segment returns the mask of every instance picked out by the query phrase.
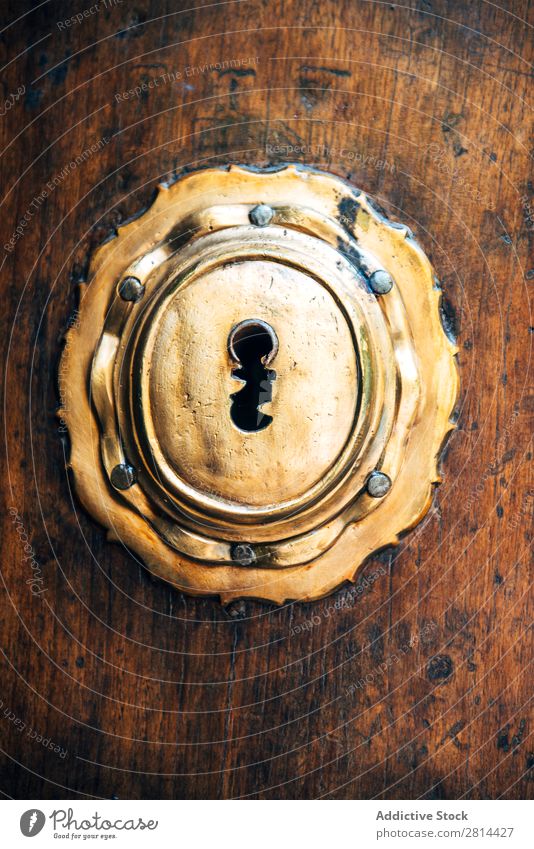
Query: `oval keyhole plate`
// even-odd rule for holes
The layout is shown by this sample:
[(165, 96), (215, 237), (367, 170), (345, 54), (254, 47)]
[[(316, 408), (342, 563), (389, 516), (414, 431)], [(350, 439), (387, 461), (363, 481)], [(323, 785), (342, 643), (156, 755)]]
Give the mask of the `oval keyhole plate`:
[(76, 491), (87, 508), (119, 540), (146, 561), (150, 571), (192, 594), (218, 594), (224, 602), (244, 595), (276, 601), (319, 598), (354, 576), (371, 551), (396, 542), (400, 533), (415, 525), (428, 509), (438, 476), (437, 461), (457, 395), (456, 348), (443, 331), (439, 311), (440, 291), (429, 262), (407, 228), (388, 222), (363, 193), (332, 175), (293, 166), (264, 171), (233, 167), (189, 174), (170, 187), (161, 187), (152, 208), (120, 229), (117, 237), (100, 248), (92, 262), (88, 285), (83, 287), (77, 323), (70, 329), (60, 369), (63, 407), (59, 413), (68, 426)]

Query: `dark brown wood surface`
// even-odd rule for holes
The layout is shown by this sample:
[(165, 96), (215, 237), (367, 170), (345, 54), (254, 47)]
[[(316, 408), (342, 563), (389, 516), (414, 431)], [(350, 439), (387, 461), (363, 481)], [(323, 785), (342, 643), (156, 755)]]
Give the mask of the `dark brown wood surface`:
[[(3, 749), (1, 791), (10, 797), (227, 798), (521, 798), (534, 796), (534, 726), (532, 712), (532, 547), (533, 295), (532, 78), (534, 8), (528, 0), (504, 2), (321, 0), (248, 0), (212, 3), (101, 0), (94, 6), (46, 1), (33, 9), (26, 1), (5, 3), (1, 38), (2, 84), (1, 346), (5, 359), (2, 572), (0, 731)], [(216, 601), (187, 598), (155, 580), (79, 508), (65, 471), (68, 441), (55, 418), (62, 334), (76, 305), (76, 283), (84, 277), (89, 252), (150, 202), (157, 183), (206, 164), (235, 162), (263, 165), (295, 160), (338, 173), (371, 194), (390, 216), (411, 226), (434, 263), (446, 295), (444, 319), (458, 338), (461, 385), (458, 424), (443, 462), (443, 480), (428, 518), (399, 545), (368, 562), (356, 590), (346, 587), (320, 603), (277, 607), (246, 601), (224, 609)]]

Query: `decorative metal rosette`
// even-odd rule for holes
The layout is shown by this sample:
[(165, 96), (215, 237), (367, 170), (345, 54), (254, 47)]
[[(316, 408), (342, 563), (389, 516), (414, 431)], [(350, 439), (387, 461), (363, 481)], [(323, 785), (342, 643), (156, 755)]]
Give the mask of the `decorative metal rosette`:
[[(439, 312), (440, 292), (429, 262), (407, 228), (389, 222), (375, 210), (366, 196), (332, 175), (289, 166), (279, 170), (259, 171), (233, 167), (190, 174), (170, 187), (161, 187), (153, 206), (97, 251), (80, 298), (79, 321), (70, 329), (61, 367), (63, 410), (72, 444), (70, 461), (79, 498), (94, 517), (141, 557), (151, 572), (191, 594), (218, 595), (224, 601), (247, 596), (276, 601), (317, 599), (355, 576), (358, 567), (375, 550), (396, 542), (400, 533), (417, 524), (430, 505), (433, 484), (439, 481), (437, 462), (457, 396), (456, 348), (443, 332)], [(248, 385), (241, 407), (251, 402), (260, 424), (248, 427), (235, 414), (235, 396)], [(251, 362), (243, 365), (236, 350), (248, 338)], [(255, 337), (264, 334), (270, 347), (254, 349)]]

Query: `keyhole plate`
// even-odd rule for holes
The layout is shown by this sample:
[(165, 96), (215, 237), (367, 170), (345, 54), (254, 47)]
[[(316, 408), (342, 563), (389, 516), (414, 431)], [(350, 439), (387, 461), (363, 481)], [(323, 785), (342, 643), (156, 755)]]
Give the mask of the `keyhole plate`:
[[(154, 465), (154, 473), (186, 507), (189, 499), (223, 523), (228, 514), (248, 524), (255, 518), (259, 524), (254, 533), (265, 540), (272, 532), (271, 523), (285, 514), (306, 529), (312, 528), (315, 520), (305, 516), (307, 505), (332, 487), (334, 476), (351, 462), (360, 422), (359, 355), (352, 338), (357, 329), (324, 284), (295, 266), (274, 261), (280, 252), (275, 235), (261, 232), (264, 252), (271, 248), (274, 258), (249, 258), (258, 245), (256, 232), (238, 232), (230, 245), (228, 234), (214, 234), (200, 245), (204, 259), (232, 250), (233, 262), (216, 262), (185, 285), (177, 284), (146, 319), (146, 333), (140, 333), (134, 364), (134, 381), (142, 404), (135, 410), (141, 443)], [(267, 412), (276, 423), (252, 433), (236, 426), (230, 411), (230, 398), (239, 388), (233, 372), (237, 364), (228, 347), (228, 329), (240, 326), (252, 316), (277, 330), (276, 383)], [(308, 238), (297, 233), (302, 250), (311, 250)]]
[[(399, 534), (417, 523), (430, 505), (441, 445), (449, 430), (458, 387), (454, 356), (456, 349), (441, 327), (439, 313), (440, 291), (429, 262), (407, 228), (387, 222), (363, 193), (331, 175), (292, 166), (271, 171), (233, 167), (191, 173), (170, 187), (161, 187), (154, 205), (96, 253), (60, 367), (63, 408), (59, 413), (69, 431), (76, 492), (90, 512), (158, 575), (189, 593), (219, 595), (224, 602), (244, 595), (276, 601), (319, 598), (354, 575), (369, 553), (397, 541)], [(242, 330), (266, 330), (271, 346), (246, 345)]]

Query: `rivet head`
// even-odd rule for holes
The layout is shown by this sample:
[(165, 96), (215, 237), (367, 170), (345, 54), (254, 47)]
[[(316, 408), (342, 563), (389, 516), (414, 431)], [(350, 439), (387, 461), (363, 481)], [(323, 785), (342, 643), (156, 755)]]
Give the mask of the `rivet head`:
[(369, 495), (375, 498), (383, 498), (391, 488), (391, 479), (385, 473), (374, 471), (369, 477), (367, 483), (367, 491)]
[(372, 291), (376, 294), (387, 294), (393, 288), (393, 280), (390, 274), (384, 270), (376, 270), (371, 276), (369, 281)]
[(135, 302), (139, 301), (144, 295), (145, 287), (137, 277), (129, 276), (122, 281), (119, 287), (119, 292), (120, 296), (124, 301)]
[(273, 209), (269, 206), (265, 204), (259, 204), (250, 211), (249, 218), (252, 224), (261, 227), (267, 226), (272, 220), (274, 213)]
[(231, 549), (232, 559), (241, 566), (249, 566), (256, 562), (256, 555), (251, 545), (247, 544), (237, 544)]
[(125, 490), (131, 487), (135, 482), (136, 478), (135, 469), (127, 463), (121, 463), (114, 467), (111, 473), (110, 479), (114, 488), (120, 490)]

